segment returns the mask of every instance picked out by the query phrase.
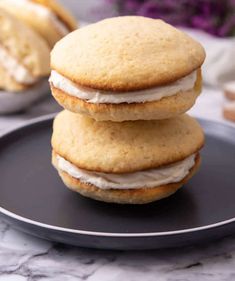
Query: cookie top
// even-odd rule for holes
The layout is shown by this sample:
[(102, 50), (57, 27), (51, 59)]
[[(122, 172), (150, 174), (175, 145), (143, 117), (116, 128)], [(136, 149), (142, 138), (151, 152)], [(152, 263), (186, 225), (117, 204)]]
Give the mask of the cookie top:
[(80, 168), (88, 170), (110, 173), (125, 173), (138, 171), (146, 169), (155, 168), (182, 160), (187, 157), (197, 152), (204, 145), (204, 137), (203, 132), (196, 120), (186, 115), (182, 115), (172, 119), (157, 121), (137, 121), (117, 123), (108, 121), (104, 122), (98, 122), (85, 116), (67, 111), (62, 111), (55, 119), (52, 140), (52, 146), (54, 151), (66, 160)]
[(201, 66), (205, 58), (205, 51), (201, 45), (183, 32), (160, 20), (153, 19), (137, 16), (126, 16), (107, 19), (80, 29), (70, 34), (58, 42), (54, 48), (51, 55), (51, 67), (64, 76), (78, 84), (96, 89), (116, 91), (127, 91), (145, 89), (161, 85), (168, 84), (188, 75)]
[(5, 11), (1, 9), (0, 10), (1, 29), (0, 36), (0, 48), (4, 49), (7, 54), (15, 59), (18, 63), (27, 68), (30, 73), (36, 77), (41, 76), (45, 76), (49, 74), (50, 70), (49, 59), (50, 61), (50, 50), (46, 42), (36, 33), (23, 23)]

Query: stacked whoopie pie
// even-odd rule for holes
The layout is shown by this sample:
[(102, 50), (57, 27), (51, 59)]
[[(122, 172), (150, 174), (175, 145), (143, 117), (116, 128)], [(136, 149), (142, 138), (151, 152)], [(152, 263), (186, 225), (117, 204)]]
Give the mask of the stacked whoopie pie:
[(200, 164), (199, 151), (204, 143), (204, 134), (198, 122), (184, 113), (193, 106), (201, 90), (201, 66), (205, 58), (205, 52), (201, 45), (187, 35), (162, 21), (136, 16), (127, 16), (108, 19), (85, 27), (70, 34), (56, 44), (51, 55), (51, 71), (50, 83), (53, 96), (66, 110), (55, 117), (52, 140), (52, 162), (66, 185), (71, 189), (91, 198), (107, 202), (134, 204), (143, 204), (164, 198), (174, 193), (193, 176)]

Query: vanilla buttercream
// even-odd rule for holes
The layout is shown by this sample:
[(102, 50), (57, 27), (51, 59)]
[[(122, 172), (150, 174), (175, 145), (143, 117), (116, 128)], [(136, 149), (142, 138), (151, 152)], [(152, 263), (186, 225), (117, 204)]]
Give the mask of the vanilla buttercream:
[(84, 183), (93, 185), (101, 189), (132, 189), (147, 188), (151, 188), (168, 184), (173, 183), (179, 182), (186, 177), (190, 170), (195, 164), (195, 153), (189, 157), (179, 162), (163, 167), (155, 169), (151, 169), (132, 173), (121, 174), (103, 173), (90, 171), (82, 169), (77, 167), (60, 156), (56, 155), (58, 163), (58, 168), (62, 171), (79, 180)]
[(102, 91), (90, 88), (80, 86), (74, 83), (54, 70), (52, 70), (51, 75), (49, 81), (54, 87), (64, 92), (69, 95), (76, 97), (80, 99), (85, 100), (89, 103), (99, 104), (106, 103), (116, 104), (125, 103), (139, 103), (155, 101), (159, 100), (165, 97), (172, 96), (180, 92), (189, 90), (193, 88), (197, 78), (197, 71), (192, 72), (192, 73), (185, 77), (167, 85), (161, 86), (156, 87), (144, 90), (135, 91), (127, 92), (118, 92), (114, 93), (110, 91)]

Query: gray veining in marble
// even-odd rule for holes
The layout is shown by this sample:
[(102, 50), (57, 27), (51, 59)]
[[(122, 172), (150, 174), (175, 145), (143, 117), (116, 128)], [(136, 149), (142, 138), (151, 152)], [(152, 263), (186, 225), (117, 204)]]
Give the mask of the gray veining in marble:
[(149, 251), (108, 251), (85, 249), (62, 245), (58, 245), (32, 237), (14, 230), (1, 221), (0, 224), (0, 280), (8, 281), (10, 280), (19, 281), (23, 280), (34, 281), (73, 281), (78, 280), (101, 281), (115, 281), (124, 280), (137, 281), (142, 280), (151, 281), (155, 280), (162, 281), (188, 281), (209, 280), (232, 281), (235, 277), (235, 237), (228, 238), (208, 244), (191, 247)]

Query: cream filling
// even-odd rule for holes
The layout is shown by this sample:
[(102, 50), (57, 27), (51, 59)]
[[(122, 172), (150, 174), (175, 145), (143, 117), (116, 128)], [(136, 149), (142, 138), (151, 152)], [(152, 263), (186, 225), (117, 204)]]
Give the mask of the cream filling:
[(85, 100), (89, 103), (99, 104), (106, 103), (116, 104), (125, 103), (139, 103), (155, 101), (162, 99), (164, 97), (172, 96), (180, 92), (189, 90), (193, 88), (197, 78), (197, 71), (192, 72), (191, 74), (168, 85), (151, 88), (151, 89), (127, 92), (118, 92), (114, 93), (109, 91), (102, 91), (80, 86), (74, 83), (54, 70), (52, 70), (51, 75), (49, 81), (54, 87), (61, 90), (69, 95), (76, 97), (80, 99)]
[(195, 154), (194, 154), (180, 162), (175, 163), (171, 165), (160, 168), (141, 171), (132, 173), (122, 174), (103, 173), (84, 170), (77, 167), (63, 158), (57, 155), (58, 166), (59, 170), (64, 172), (86, 184), (91, 184), (101, 189), (128, 189), (151, 188), (161, 186), (166, 184), (179, 182), (186, 177), (190, 169), (194, 166), (195, 162)]
[(9, 54), (6, 49), (0, 46), (0, 65), (4, 66), (3, 67), (15, 81), (22, 84), (29, 85), (34, 84), (37, 80), (38, 82), (38, 78), (32, 75), (28, 69), (17, 61), (14, 57)]
[(63, 36), (69, 33), (70, 32), (66, 25), (59, 19), (58, 18), (53, 11), (50, 10), (46, 7), (36, 3), (31, 2), (33, 1), (27, 0), (8, 0), (9, 2), (15, 5), (20, 6), (25, 9), (30, 13), (33, 13), (50, 21), (51, 23), (59, 33)]

